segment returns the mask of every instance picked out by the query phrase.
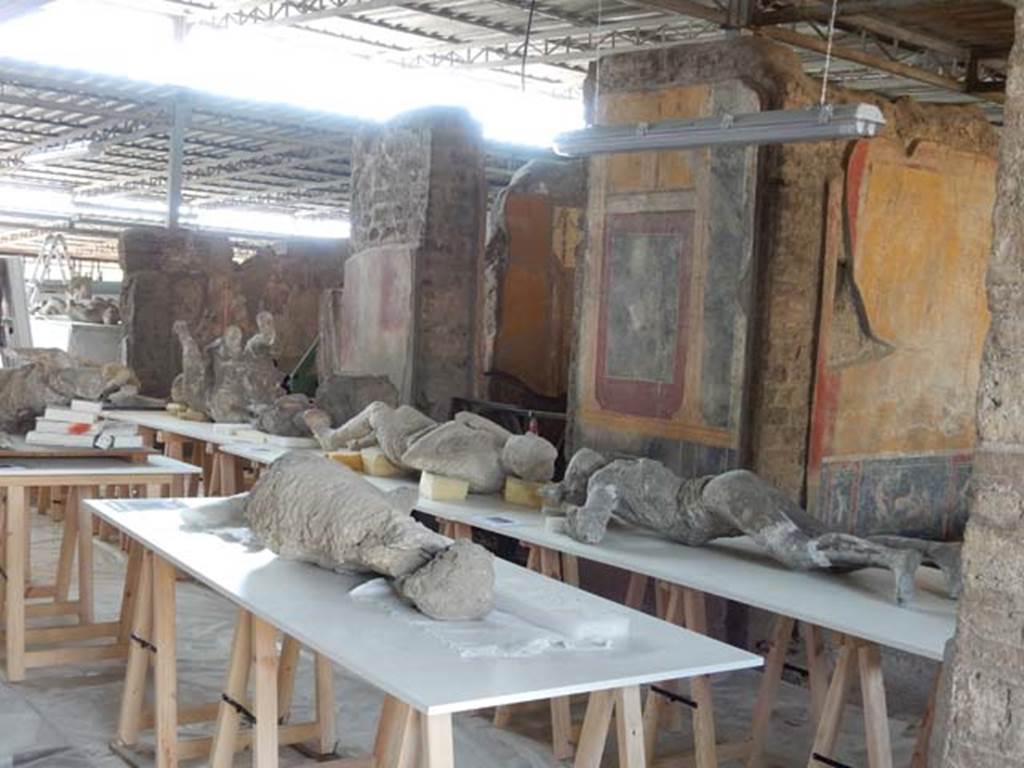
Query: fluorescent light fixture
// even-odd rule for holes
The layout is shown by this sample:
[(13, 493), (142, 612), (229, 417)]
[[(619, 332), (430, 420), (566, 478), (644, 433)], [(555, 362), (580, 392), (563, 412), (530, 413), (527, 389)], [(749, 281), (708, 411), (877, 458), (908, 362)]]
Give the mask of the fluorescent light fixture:
[(43, 165), (57, 162), (74, 160), (97, 156), (103, 152), (102, 144), (94, 141), (78, 141), (55, 147), (44, 149), (27, 154), (21, 158), (24, 163), (32, 165)]
[(595, 127), (562, 134), (555, 138), (553, 148), (556, 154), (568, 157), (586, 156), (593, 154), (682, 149), (710, 146), (751, 145), (854, 139), (875, 137), (886, 123), (882, 112), (874, 105), (856, 104), (801, 110), (768, 111), (689, 120), (676, 120), (654, 123), (638, 123)]

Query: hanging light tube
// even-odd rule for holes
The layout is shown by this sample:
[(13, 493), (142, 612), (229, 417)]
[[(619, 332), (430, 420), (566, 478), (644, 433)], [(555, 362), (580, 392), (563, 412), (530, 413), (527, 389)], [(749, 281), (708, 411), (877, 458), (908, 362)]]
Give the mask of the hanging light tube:
[(687, 120), (674, 120), (655, 123), (638, 123), (595, 127), (562, 134), (555, 138), (553, 148), (556, 154), (570, 158), (598, 154), (661, 150), (688, 149), (717, 146), (753, 145), (871, 138), (876, 137), (886, 122), (882, 113), (876, 106), (862, 103), (853, 105), (831, 105), (805, 110), (778, 110)]
[(74, 160), (98, 156), (103, 150), (102, 143), (87, 140), (69, 143), (61, 146), (44, 149), (27, 154), (21, 158), (23, 163), (33, 165), (43, 165), (56, 162)]

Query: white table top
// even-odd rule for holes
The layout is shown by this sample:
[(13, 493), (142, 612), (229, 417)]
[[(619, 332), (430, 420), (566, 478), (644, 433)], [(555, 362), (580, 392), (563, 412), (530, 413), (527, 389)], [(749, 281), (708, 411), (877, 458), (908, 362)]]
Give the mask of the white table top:
[[(181, 513), (165, 500), (87, 501), (88, 507), (106, 521), (209, 587), (370, 683), (427, 714), (453, 712), (761, 666), (760, 657), (685, 630), (499, 560), (496, 564), (498, 583), (507, 592), (527, 582), (530, 591), (541, 590), (557, 603), (568, 594), (597, 613), (626, 614), (630, 620), (630, 634), (608, 649), (577, 652), (551, 652), (523, 658), (465, 658), (428, 632), (411, 630), (408, 622), (372, 603), (349, 596), (349, 590), (366, 579), (276, 557), (269, 550), (247, 551), (245, 546), (208, 533), (182, 530)], [(198, 506), (203, 500), (181, 499), (180, 505)]]
[(0, 460), (0, 486), (6, 480), (29, 477), (54, 476), (73, 478), (92, 479), (107, 476), (165, 476), (170, 474), (191, 475), (202, 471), (197, 466), (158, 455), (151, 455), (146, 462), (133, 462), (125, 459), (100, 457), (94, 458), (41, 458)]
[[(507, 503), (497, 496), (471, 495), (463, 502), (440, 502), (419, 498), (417, 509), (435, 516), (508, 536), (529, 543), (698, 590), (934, 660), (942, 660), (945, 645), (955, 632), (957, 603), (947, 598), (944, 578), (936, 570), (921, 568), (917, 580), (917, 594), (913, 604), (897, 606), (892, 598), (892, 577), (886, 570), (870, 569), (848, 574), (792, 571), (771, 559), (748, 538), (722, 540), (706, 547), (689, 548), (647, 531), (613, 523), (601, 545), (587, 545), (545, 527), (542, 513)], [(256, 462), (269, 463), (288, 450), (267, 449), (258, 452), (234, 443), (222, 449)], [(415, 480), (365, 476), (367, 480), (386, 490), (402, 486), (416, 488)], [(513, 525), (489, 519), (496, 516), (514, 521)]]
[(284, 454), (296, 451), (306, 452), (307, 451), (323, 454), (323, 451), (317, 449), (295, 448), (290, 448), (273, 445), (248, 442), (236, 441), (222, 444), (218, 449), (223, 453), (230, 454), (254, 463), (268, 465)]
[[(160, 431), (164, 431), (201, 441), (220, 445), (237, 439), (230, 427), (224, 426), (219, 427), (211, 422), (198, 422), (180, 418), (166, 411), (154, 410), (124, 410), (112, 409), (102, 411), (103, 418), (130, 423)], [(250, 425), (238, 425), (236, 429), (251, 429)]]
[[(773, 560), (748, 538), (721, 540), (705, 547), (687, 547), (650, 532), (613, 523), (599, 546), (582, 544), (563, 533), (548, 531), (542, 513), (507, 503), (495, 496), (470, 495), (465, 502), (438, 502), (420, 498), (416, 509), (449, 520), (465, 523), (523, 541), (698, 590), (934, 660), (942, 660), (945, 645), (955, 632), (957, 603), (946, 596), (945, 580), (937, 570), (922, 568), (918, 572), (916, 600), (902, 607), (893, 601), (892, 577), (888, 571), (869, 569), (847, 574), (793, 571)], [(385, 491), (403, 485), (414, 486), (414, 481), (367, 477)], [(492, 520), (495, 516), (516, 521), (511, 525)]]

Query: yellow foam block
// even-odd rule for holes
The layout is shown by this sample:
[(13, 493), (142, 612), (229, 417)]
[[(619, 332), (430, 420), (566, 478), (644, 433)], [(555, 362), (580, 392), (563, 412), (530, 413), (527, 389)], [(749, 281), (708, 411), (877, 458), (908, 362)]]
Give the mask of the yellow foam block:
[(421, 497), (432, 500), (441, 501), (458, 501), (465, 500), (469, 491), (469, 486), (468, 482), (454, 478), (438, 475), (428, 472), (422, 472), (419, 485), (419, 493)]
[(504, 498), (506, 502), (521, 506), (539, 509), (543, 507), (544, 502), (539, 492), (548, 483), (526, 481), (510, 476), (505, 479)]
[(364, 467), (362, 455), (361, 451), (334, 451), (327, 454), (329, 458), (344, 464), (355, 471), (360, 472), (364, 472)]
[(371, 476), (386, 477), (400, 474), (401, 472), (386, 456), (380, 448), (374, 447), (369, 448), (365, 448), (361, 450), (362, 472)]

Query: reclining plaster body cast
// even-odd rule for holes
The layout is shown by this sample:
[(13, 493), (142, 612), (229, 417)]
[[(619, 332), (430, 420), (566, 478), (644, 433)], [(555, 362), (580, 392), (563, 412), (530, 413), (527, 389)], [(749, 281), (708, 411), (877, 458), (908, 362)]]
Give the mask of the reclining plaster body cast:
[(494, 598), (494, 558), (485, 548), (468, 541), (453, 542), (415, 521), (409, 512), (415, 497), (404, 499), (404, 492), (385, 493), (340, 463), (310, 453), (292, 452), (281, 457), (267, 469), (249, 493), (208, 504), (188, 517), (199, 526), (244, 521), (266, 547), (283, 557), (311, 562), (325, 568), (369, 571), (393, 579), (396, 590), (426, 615), (443, 620), (480, 619), (492, 609)]
[(542, 491), (543, 496), (566, 512), (566, 532), (575, 539), (594, 545), (602, 540), (612, 516), (690, 546), (700, 546), (719, 538), (748, 535), (778, 561), (795, 570), (827, 569), (845, 571), (877, 566), (894, 572), (896, 602), (912, 599), (915, 573), (922, 560), (939, 566), (946, 575), (951, 596), (959, 595), (961, 584), (959, 557), (961, 545), (895, 536), (874, 536), (868, 539), (828, 530), (773, 486), (748, 470), (735, 470), (718, 475), (683, 480), (659, 462), (645, 458), (609, 460), (591, 449), (582, 449), (572, 458), (563, 481)]
[(508, 474), (532, 482), (545, 482), (552, 479), (558, 450), (546, 440), (534, 434), (516, 435), (486, 418), (467, 412), (458, 413), (452, 421), (438, 423), (409, 406), (392, 407), (376, 401), (336, 430), (331, 430), (328, 415), (321, 411), (309, 411), (305, 418), (311, 430), (325, 450), (354, 449), (377, 445), (395, 466), (406, 471), (425, 471), (466, 481), (473, 493), (493, 493), (501, 490)]
[(4, 365), (0, 370), (0, 431), (13, 434), (23, 434), (34, 426), (35, 419), (43, 414), (47, 406), (67, 406), (72, 399), (103, 400), (128, 406), (163, 402), (137, 395), (139, 382), (131, 369), (116, 363), (99, 364), (82, 361), (58, 349), (33, 348), (29, 349), (5, 349), (3, 356)]

